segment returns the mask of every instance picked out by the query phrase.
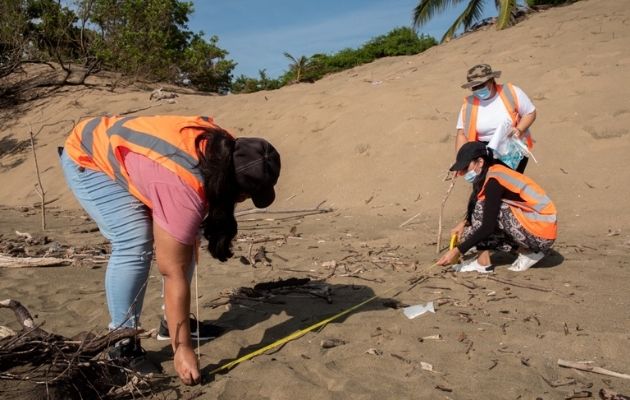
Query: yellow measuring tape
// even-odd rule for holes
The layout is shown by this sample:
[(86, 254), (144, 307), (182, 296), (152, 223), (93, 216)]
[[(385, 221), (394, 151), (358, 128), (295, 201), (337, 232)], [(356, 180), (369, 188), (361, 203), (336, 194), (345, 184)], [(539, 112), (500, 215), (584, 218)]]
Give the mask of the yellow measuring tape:
[[(376, 295), (343, 311), (306, 328), (297, 331), (264, 347), (223, 365), (209, 372), (209, 374), (212, 375), (221, 371), (230, 369), (242, 362), (251, 359), (272, 349), (285, 344), (301, 337), (307, 333), (323, 326), (343, 316), (348, 314), (379, 297)], [(387, 290), (380, 295), (381, 296), (392, 291), (403, 289), (399, 286)], [(433, 264), (425, 270), (427, 271), (438, 264)], [(451, 244), (453, 239), (451, 237)]]
[[(449, 246), (449, 250), (451, 250), (457, 246), (458, 244), (458, 238), (457, 234), (453, 234), (451, 237)], [(454, 264), (458, 262), (460, 257), (459, 256), (454, 260)]]

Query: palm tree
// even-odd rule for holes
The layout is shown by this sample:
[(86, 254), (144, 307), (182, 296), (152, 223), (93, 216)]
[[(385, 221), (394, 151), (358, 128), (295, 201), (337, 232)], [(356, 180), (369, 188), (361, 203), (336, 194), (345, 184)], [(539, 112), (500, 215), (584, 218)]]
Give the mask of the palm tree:
[[(465, 30), (469, 28), (482, 17), (485, 0), (420, 0), (419, 4), (414, 8), (413, 15), (413, 23), (415, 28), (419, 28), (429, 20), (437, 13), (443, 12), (447, 7), (467, 1), (468, 5), (464, 11), (457, 18), (441, 39), (442, 42), (448, 41), (452, 38), (459, 27), (462, 26)], [(512, 21), (511, 15), (516, 6), (516, 0), (494, 0), (497, 10), (498, 8), (497, 29), (503, 29), (509, 26)]]
[(296, 58), (287, 52), (284, 52), (284, 56), (291, 60), (292, 62), (289, 67), (292, 72), (294, 73), (295, 77), (295, 82), (300, 82), (304, 73), (307, 69), (309, 65), (309, 60), (307, 57), (303, 56)]

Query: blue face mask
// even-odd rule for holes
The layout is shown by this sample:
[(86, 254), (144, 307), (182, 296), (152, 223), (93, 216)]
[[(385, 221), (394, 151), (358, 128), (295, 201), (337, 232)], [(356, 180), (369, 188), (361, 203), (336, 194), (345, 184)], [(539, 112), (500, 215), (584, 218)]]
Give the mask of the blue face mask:
[(481, 100), (486, 100), (490, 98), (491, 96), (491, 90), (486, 86), (485, 86), (481, 88), (473, 91), (473, 95)]
[(478, 175), (478, 173), (473, 169), (464, 174), (464, 180), (467, 182), (472, 184), (477, 179)]

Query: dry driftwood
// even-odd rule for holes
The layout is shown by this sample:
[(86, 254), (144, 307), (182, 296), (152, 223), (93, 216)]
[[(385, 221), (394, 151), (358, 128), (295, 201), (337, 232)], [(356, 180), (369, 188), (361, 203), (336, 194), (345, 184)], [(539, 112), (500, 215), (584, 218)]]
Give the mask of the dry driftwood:
[(308, 209), (296, 209), (276, 210), (272, 210), (265, 208), (256, 208), (239, 211), (234, 213), (235, 217), (253, 214), (305, 214), (309, 215), (311, 214), (328, 213), (334, 210), (331, 208), (319, 208), (323, 203), (322, 201), (317, 207)]
[[(442, 225), (443, 214), (444, 208), (447, 200), (454, 187), (456, 180), (454, 174), (451, 178), (451, 182), (447, 191), (441, 203), (438, 224), (438, 233), (436, 249), (436, 254), (439, 254), (441, 250), (442, 231), (443, 223)], [(450, 174), (447, 174), (446, 180)]]
[(37, 179), (37, 183), (35, 186), (37, 192), (41, 199), (41, 222), (42, 230), (45, 231), (46, 229), (46, 224), (45, 195), (46, 193), (42, 185), (41, 176), (36, 153), (34, 135), (31, 128), (29, 131), (31, 147), (33, 155), (36, 174)]
[(421, 212), (419, 212), (399, 225), (399, 228), (401, 228), (408, 224), (414, 220), (423, 213)]
[(554, 292), (552, 291), (554, 290), (543, 287), (528, 284), (522, 283), (517, 283), (509, 280), (497, 278), (488, 274), (478, 278), (481, 279), (489, 279), (498, 282), (510, 285), (517, 287), (526, 288), (538, 291), (547, 292)]
[(17, 268), (40, 267), (56, 266), (64, 264), (70, 264), (72, 260), (60, 258), (50, 257), (12, 257), (0, 254), (0, 268)]
[(569, 361), (558, 359), (558, 365), (562, 367), (576, 369), (595, 373), (624, 379), (630, 379), (630, 375), (616, 372), (599, 367), (590, 365), (585, 363)]
[(630, 397), (621, 394), (615, 393), (604, 388), (603, 388), (599, 391), (599, 395), (602, 400), (630, 400)]
[(242, 287), (230, 290), (221, 296), (210, 301), (204, 304), (204, 307), (216, 308), (216, 307), (240, 300), (271, 303), (275, 305), (284, 301), (275, 298), (279, 295), (287, 295), (293, 293), (303, 294), (324, 299), (330, 304), (332, 303), (332, 292), (329, 285), (319, 281), (313, 281), (309, 278), (289, 278), (276, 281), (258, 283), (253, 288), (249, 287)]
[[(43, 330), (40, 325), (36, 325), (30, 313), (19, 301), (8, 299), (0, 301), (0, 308), (7, 308), (13, 311), (22, 329), (14, 335), (0, 338), (0, 379), (30, 382), (42, 398), (122, 398), (147, 388), (147, 382), (124, 365), (121, 361), (107, 360), (100, 356), (103, 351), (121, 340), (134, 338), (140, 331), (128, 328), (116, 330), (102, 336), (97, 336), (91, 333), (81, 333), (73, 338), (69, 338)], [(136, 384), (132, 383), (135, 376)]]

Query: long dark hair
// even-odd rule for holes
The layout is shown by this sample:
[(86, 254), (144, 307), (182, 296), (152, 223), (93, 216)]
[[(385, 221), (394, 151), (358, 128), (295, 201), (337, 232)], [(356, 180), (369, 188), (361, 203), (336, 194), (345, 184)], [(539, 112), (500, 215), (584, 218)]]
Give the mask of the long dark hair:
[[(205, 194), (208, 204), (208, 213), (202, 223), (203, 235), (208, 241), (208, 250), (213, 258), (224, 261), (233, 256), (232, 247), (232, 241), (237, 233), (237, 222), (234, 216), (234, 211), (238, 193), (238, 186), (236, 182), (233, 160), (233, 155), (235, 140), (225, 130), (218, 128), (212, 128), (195, 138), (195, 145), (199, 162), (198, 167), (203, 176)], [(205, 141), (205, 151), (202, 150), (202, 141)]]
[(478, 157), (483, 159), (484, 161), (481, 171), (472, 185), (472, 191), (468, 202), (466, 218), (469, 223), (471, 223), (472, 216), (475, 206), (477, 202), (477, 197), (479, 193), (483, 187), (485, 183), (487, 172), (490, 166), (494, 164), (493, 154), (491, 149), (487, 148), (487, 155)]

